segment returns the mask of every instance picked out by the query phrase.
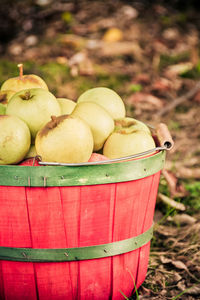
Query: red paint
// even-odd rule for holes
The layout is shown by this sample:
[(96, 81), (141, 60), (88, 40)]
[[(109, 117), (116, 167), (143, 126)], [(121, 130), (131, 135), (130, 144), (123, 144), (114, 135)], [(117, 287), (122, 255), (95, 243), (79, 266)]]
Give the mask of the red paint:
[[(89, 186), (57, 187), (38, 188), (30, 187), (12, 187), (0, 186), (0, 193), (1, 207), (0, 212), (0, 246), (44, 248), (60, 248), (88, 246), (113, 242), (139, 235), (148, 229), (152, 225), (160, 172), (151, 176), (138, 180), (128, 182)], [(129, 298), (134, 287), (132, 277), (134, 277), (138, 288), (145, 279), (148, 263), (150, 242), (148, 244), (132, 252), (112, 257), (76, 262), (52, 263), (35, 263), (0, 261), (0, 300), (65, 300), (81, 300), (111, 300), (124, 299), (120, 290)]]

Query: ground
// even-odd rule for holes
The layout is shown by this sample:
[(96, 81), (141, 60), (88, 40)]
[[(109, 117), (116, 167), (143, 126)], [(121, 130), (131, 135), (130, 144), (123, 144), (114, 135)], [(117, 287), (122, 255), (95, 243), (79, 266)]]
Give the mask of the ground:
[(155, 126), (160, 122), (166, 123), (175, 142), (174, 148), (167, 153), (166, 165), (161, 177), (155, 212), (155, 222), (154, 237), (152, 241), (148, 273), (145, 282), (134, 297), (140, 299), (200, 299), (200, 143), (200, 82), (200, 62), (199, 58), (200, 42), (199, 35), (200, 23), (198, 3), (194, 2), (181, 1), (155, 1), (153, 5), (148, 1), (62, 1), (36, 0), (38, 1), (3, 1), (0, 14), (5, 20), (0, 26), (1, 43), (0, 48), (0, 82), (17, 75), (17, 63), (24, 63), (24, 73), (34, 73), (42, 77), (47, 83), (51, 92), (58, 97), (66, 97), (76, 101), (79, 95), (88, 88), (99, 86), (106, 86), (115, 90), (122, 98), (126, 106), (127, 115)]

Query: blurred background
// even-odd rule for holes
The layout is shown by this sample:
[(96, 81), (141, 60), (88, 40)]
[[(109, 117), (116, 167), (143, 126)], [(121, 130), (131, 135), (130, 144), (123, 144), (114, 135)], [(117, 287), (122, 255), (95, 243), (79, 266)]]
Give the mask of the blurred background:
[(200, 299), (199, 275), (200, 271), (200, 220), (200, 56), (200, 18), (199, 1), (144, 1), (123, 1), (117, 0), (91, 1), (15, 0), (1, 0), (0, 11), (0, 83), (7, 79), (18, 75), (17, 63), (24, 63), (24, 73), (33, 73), (42, 77), (46, 82), (51, 92), (58, 97), (65, 97), (76, 101), (79, 95), (87, 89), (98, 86), (105, 86), (113, 89), (123, 98), (128, 115), (152, 125), (162, 122), (166, 123), (175, 141), (175, 147), (167, 156), (166, 167), (162, 174), (156, 208), (155, 219), (158, 225), (155, 230), (155, 236), (152, 246), (152, 254), (147, 278), (140, 291), (140, 299), (170, 299), (182, 292), (180, 299)]

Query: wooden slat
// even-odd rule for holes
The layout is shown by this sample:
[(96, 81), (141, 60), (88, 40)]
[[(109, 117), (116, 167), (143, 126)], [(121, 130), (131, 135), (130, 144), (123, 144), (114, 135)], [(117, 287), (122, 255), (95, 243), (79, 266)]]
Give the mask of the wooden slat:
[[(115, 184), (109, 184), (111, 185), (106, 185), (87, 187), (81, 187), (80, 221), (79, 247), (85, 246), (108, 243), (112, 241), (112, 223), (115, 192)], [(78, 262), (80, 266), (79, 281), (79, 299), (96, 300), (103, 300), (109, 299), (111, 286), (111, 257), (106, 258)]]
[[(0, 226), (1, 230), (0, 239), (0, 246), (21, 247), (31, 247), (31, 241), (29, 223), (27, 211), (26, 200), (26, 195), (24, 187), (7, 187), (1, 186), (0, 197), (1, 206), (0, 213)], [(13, 300), (36, 300), (37, 296), (35, 279), (33, 263), (18, 262), (2, 261), (1, 264), (2, 282), (4, 290), (5, 291), (1, 291), (2, 295), (4, 292), (5, 297), (0, 299)]]
[[(59, 188), (54, 187), (52, 188), (27, 188), (27, 192), (28, 206), (31, 229), (32, 244), (34, 248), (62, 248), (67, 246), (64, 224), (64, 220), (61, 199)], [(72, 299), (71, 285), (68, 264), (67, 263), (35, 263), (35, 267), (37, 282), (38, 295), (40, 300), (63, 300), (65, 296), (68, 299)]]

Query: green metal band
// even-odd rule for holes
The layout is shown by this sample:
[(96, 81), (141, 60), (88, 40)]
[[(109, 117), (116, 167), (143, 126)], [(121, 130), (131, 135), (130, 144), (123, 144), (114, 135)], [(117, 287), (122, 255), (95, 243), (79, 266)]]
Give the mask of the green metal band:
[(27, 166), (1, 165), (0, 168), (0, 185), (9, 186), (27, 186), (36, 187), (69, 186), (92, 185), (109, 183), (122, 182), (139, 179), (155, 174), (163, 168), (165, 160), (165, 151), (163, 150), (154, 155), (145, 158), (124, 162), (95, 165), (81, 166), (77, 167), (69, 166), (41, 166), (37, 167)]
[(135, 237), (116, 242), (111, 243), (92, 246), (75, 248), (55, 249), (40, 249), (24, 248), (4, 247), (0, 247), (0, 260), (16, 261), (31, 262), (53, 262), (76, 261), (103, 258), (117, 255), (125, 253), (132, 251), (141, 247), (150, 241), (153, 235), (153, 226), (142, 234)]

